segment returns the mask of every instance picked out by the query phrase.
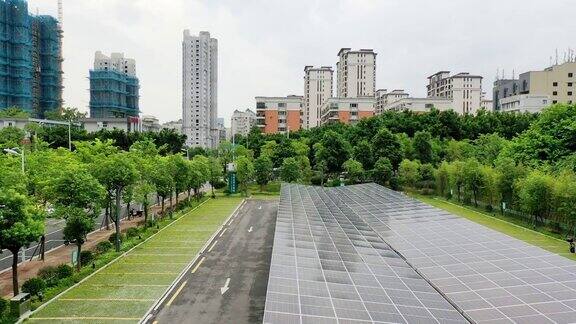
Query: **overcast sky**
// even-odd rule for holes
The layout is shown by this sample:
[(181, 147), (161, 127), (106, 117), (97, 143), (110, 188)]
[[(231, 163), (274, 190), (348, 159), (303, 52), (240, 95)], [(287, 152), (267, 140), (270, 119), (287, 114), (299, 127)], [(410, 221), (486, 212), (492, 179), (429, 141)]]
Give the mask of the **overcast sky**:
[[(485, 77), (483, 87), (490, 95), (497, 68), (504, 69), (506, 74), (546, 68), (557, 47), (561, 58), (568, 47), (576, 48), (576, 28), (574, 0), (326, 0), (213, 0), (205, 1), (183, 0), (64, 0), (64, 98), (67, 105), (87, 112), (89, 99), (88, 70), (92, 67), (94, 51), (123, 52), (129, 57), (135, 58), (141, 86), (140, 108), (143, 113), (157, 116), (163, 122), (181, 118), (181, 43), (183, 29), (189, 29), (195, 34), (205, 29), (219, 41), (219, 75), (218, 92), (219, 116), (225, 117), (227, 126), (233, 109), (255, 108), (254, 97), (258, 95), (275, 96), (303, 93), (303, 69), (305, 65), (335, 65), (340, 47), (373, 48), (377, 53), (377, 88), (404, 89), (414, 96), (425, 96), (426, 76), (441, 70), (479, 74)], [(29, 0), (30, 11), (57, 15), (57, 0)]]

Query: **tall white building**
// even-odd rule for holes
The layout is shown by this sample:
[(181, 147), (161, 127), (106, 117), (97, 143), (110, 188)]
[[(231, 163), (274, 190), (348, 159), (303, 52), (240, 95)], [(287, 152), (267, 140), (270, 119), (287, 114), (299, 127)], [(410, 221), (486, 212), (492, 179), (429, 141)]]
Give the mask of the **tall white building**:
[(303, 114), (302, 119), (304, 128), (312, 128), (320, 125), (320, 120), (321, 114), (320, 109), (323, 104), (328, 98), (332, 97), (333, 89), (333, 68), (328, 66), (323, 66), (319, 68), (315, 68), (312, 66), (306, 66), (304, 69), (304, 91)]
[(427, 89), (428, 98), (443, 98), (452, 100), (452, 109), (460, 114), (475, 114), (482, 106), (482, 76), (472, 75), (468, 73), (459, 73), (451, 76), (449, 71), (440, 71), (428, 77), (429, 83)]
[(408, 98), (409, 94), (405, 92), (405, 91), (401, 89), (397, 89), (390, 91), (386, 89), (380, 89), (376, 91), (375, 100), (376, 98), (375, 111), (376, 114), (382, 114), (386, 109), (387, 111), (387, 106), (401, 99)]
[(244, 136), (248, 135), (252, 127), (256, 126), (256, 113), (249, 109), (244, 110), (246, 111), (235, 110), (231, 118), (231, 129), (232, 135), (240, 134)]
[(100, 51), (95, 52), (94, 65), (94, 70), (106, 70), (118, 72), (131, 76), (135, 77), (136, 73), (135, 60), (131, 58), (125, 58), (123, 53), (113, 53), (109, 56), (105, 55)]
[(207, 148), (215, 148), (219, 142), (219, 131), (217, 123), (217, 70), (218, 48), (217, 39), (210, 37), (210, 33), (206, 31), (201, 31), (198, 36), (191, 35), (189, 30), (185, 30), (182, 44), (183, 62), (183, 100), (182, 104), (183, 118), (183, 132), (187, 137), (186, 145), (191, 146), (197, 146)]
[(337, 98), (344, 98), (374, 97), (375, 93), (376, 75), (376, 53), (371, 49), (361, 49), (357, 51), (353, 51), (349, 48), (342, 48), (338, 54), (339, 60), (337, 63)]

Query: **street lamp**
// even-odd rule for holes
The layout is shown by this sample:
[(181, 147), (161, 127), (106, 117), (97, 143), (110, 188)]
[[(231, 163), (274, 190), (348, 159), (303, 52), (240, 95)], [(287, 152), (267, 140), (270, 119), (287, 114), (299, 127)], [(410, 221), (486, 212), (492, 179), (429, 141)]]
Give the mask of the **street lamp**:
[(187, 147), (186, 149), (182, 149), (180, 150), (186, 152), (187, 161), (188, 160), (190, 160), (189, 154), (189, 150)]
[(25, 173), (25, 155), (24, 150), (17, 147), (16, 148), (8, 149), (4, 149), (4, 152), (21, 157), (21, 167), (22, 173)]

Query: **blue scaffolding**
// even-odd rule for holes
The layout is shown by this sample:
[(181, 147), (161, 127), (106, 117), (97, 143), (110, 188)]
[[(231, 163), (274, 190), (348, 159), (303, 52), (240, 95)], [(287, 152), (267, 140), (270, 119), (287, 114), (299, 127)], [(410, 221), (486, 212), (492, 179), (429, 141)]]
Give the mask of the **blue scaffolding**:
[(62, 73), (61, 40), (62, 34), (57, 20), (50, 16), (29, 16), (27, 2), (23, 0), (0, 0), (0, 109), (11, 107), (19, 107), (37, 117), (43, 117), (45, 112), (58, 109), (62, 106)]
[(138, 78), (119, 72), (111, 70), (90, 70), (89, 74), (90, 86), (90, 117), (95, 118), (114, 118), (134, 116), (139, 116), (139, 83)]

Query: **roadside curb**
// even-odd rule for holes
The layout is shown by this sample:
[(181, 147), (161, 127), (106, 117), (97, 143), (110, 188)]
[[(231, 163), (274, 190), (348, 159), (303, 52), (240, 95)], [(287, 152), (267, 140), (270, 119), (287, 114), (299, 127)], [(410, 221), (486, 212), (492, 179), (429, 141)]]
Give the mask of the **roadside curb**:
[(148, 310), (144, 316), (139, 322), (139, 324), (144, 324), (148, 322), (153, 316), (158, 309), (164, 302), (173, 291), (177, 285), (191, 268), (197, 262), (198, 258), (202, 256), (206, 250), (212, 243), (216, 237), (228, 224), (231, 218), (238, 214), (240, 210), (246, 203), (247, 199), (242, 199), (241, 203), (240, 203), (224, 221), (220, 226), (206, 242), (195, 256), (181, 272), (175, 280), (172, 283), (165, 291), (162, 295)]
[(169, 224), (158, 231), (143, 241), (139, 243), (127, 251), (121, 254), (105, 265), (94, 272), (90, 274), (75, 284), (60, 293), (45, 303), (41, 305), (33, 311), (23, 315), (16, 323), (17, 324), (23, 323), (28, 318), (52, 303), (66, 293), (75, 288), (87, 280), (118, 261), (132, 251), (148, 241), (160, 233), (167, 228), (171, 226), (187, 215), (203, 205), (207, 202), (211, 200), (211, 198), (209, 198), (197, 206), (175, 219)]

